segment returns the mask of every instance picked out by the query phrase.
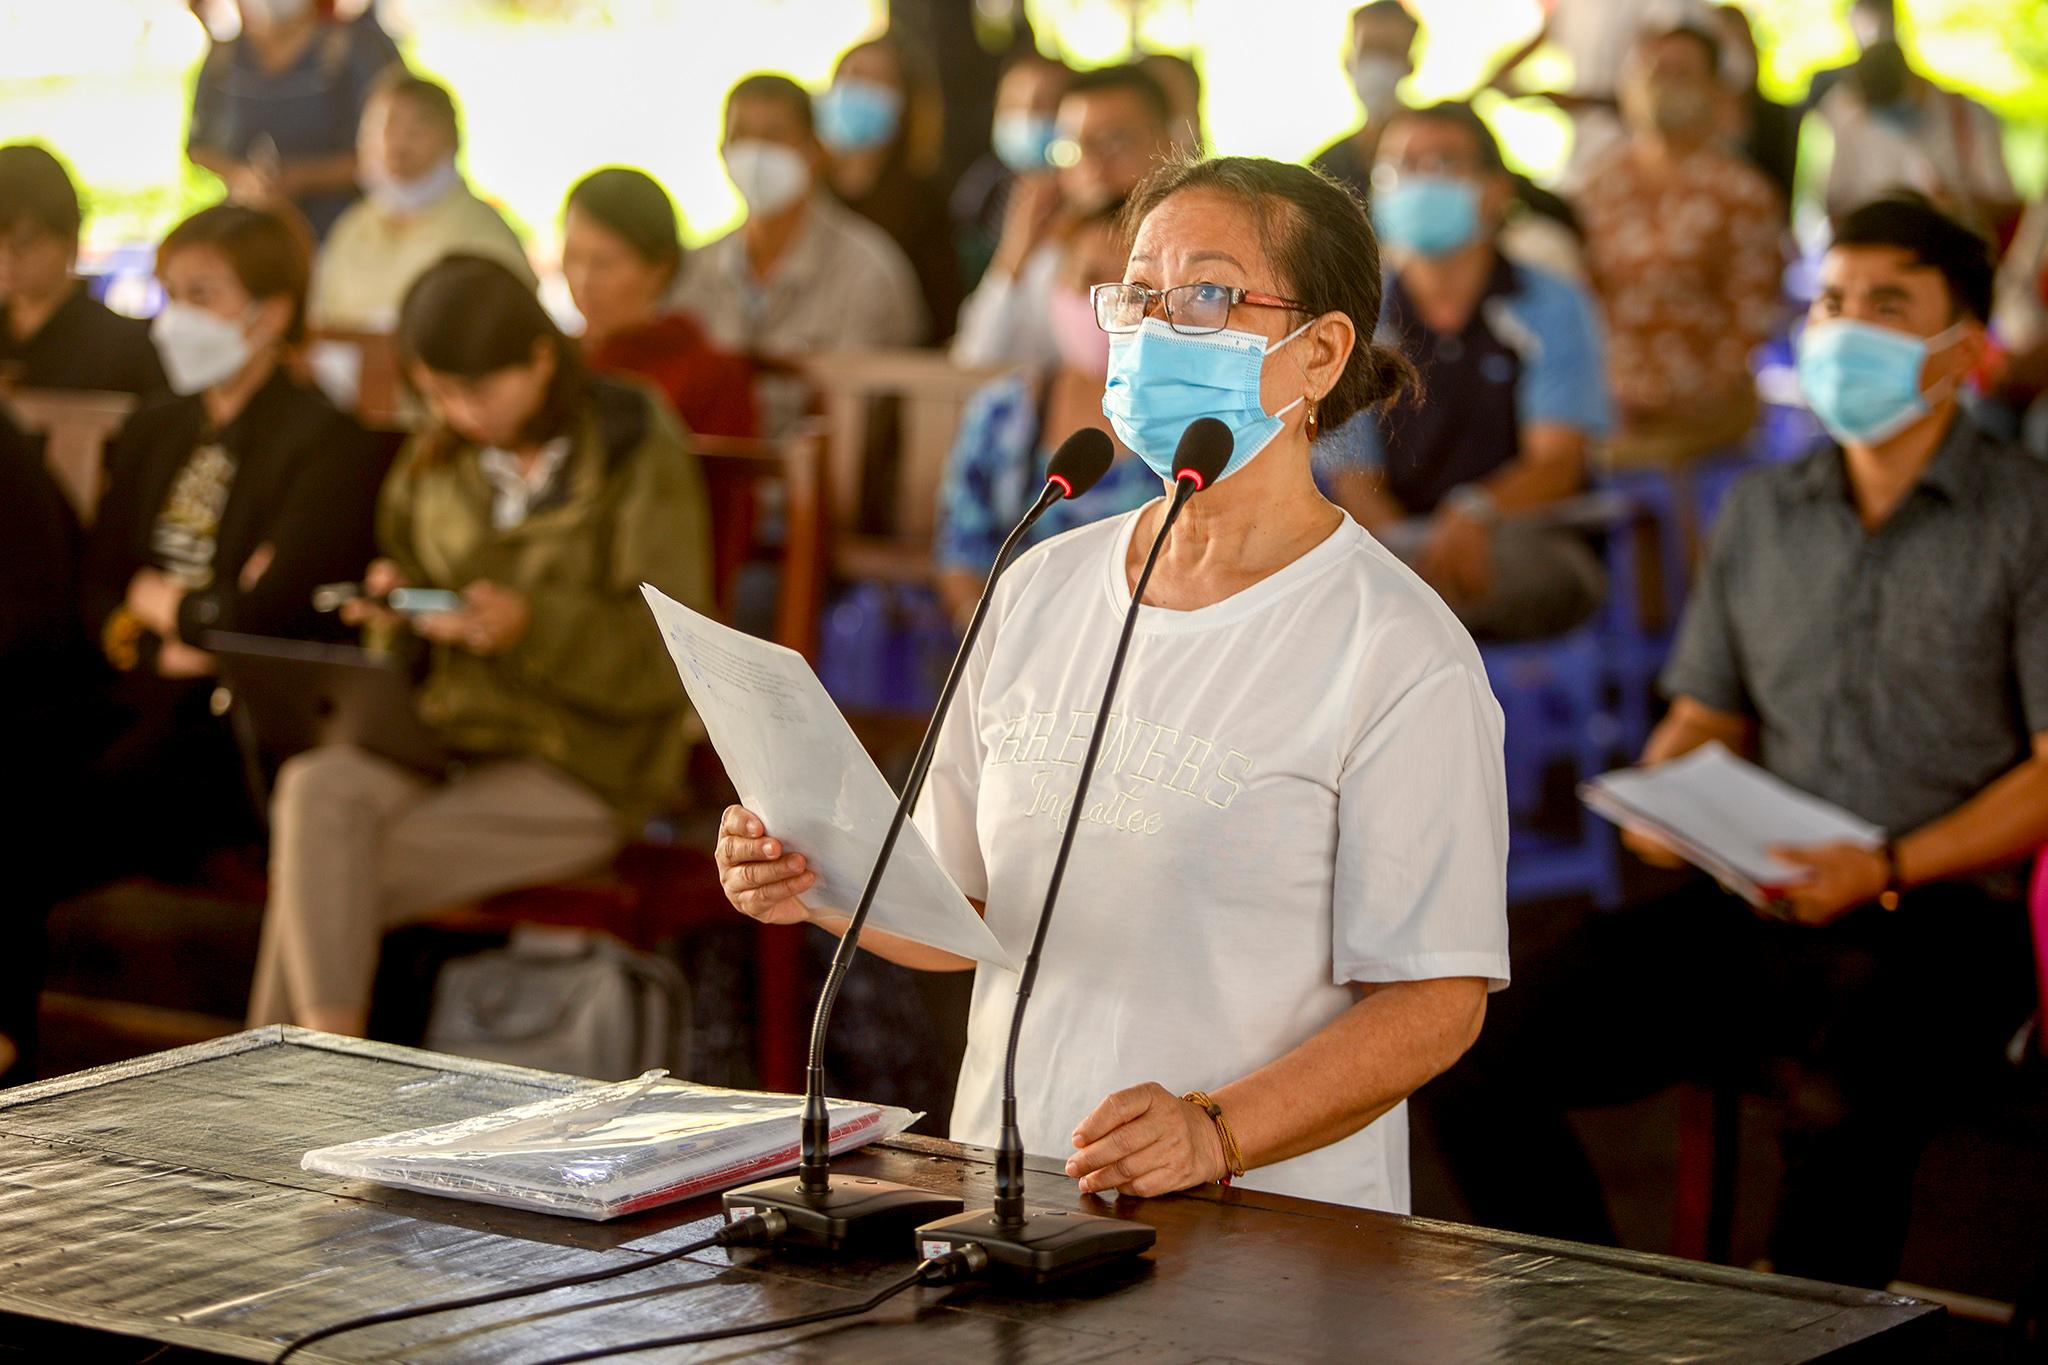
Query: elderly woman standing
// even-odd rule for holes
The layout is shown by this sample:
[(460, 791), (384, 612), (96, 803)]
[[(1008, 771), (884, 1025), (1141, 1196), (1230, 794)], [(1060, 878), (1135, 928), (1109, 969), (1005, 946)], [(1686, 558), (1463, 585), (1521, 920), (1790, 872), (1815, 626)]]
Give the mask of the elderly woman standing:
[[(1502, 722), (1471, 639), (1430, 589), (1316, 490), (1309, 463), (1314, 436), (1398, 391), (1405, 367), (1366, 338), (1382, 289), (1377, 246), (1355, 201), (1313, 171), (1263, 160), (1230, 158), (1165, 168), (1133, 201), (1137, 232), (1123, 282), (1094, 290), (1098, 322), (1113, 338), (1105, 407), (1121, 440), (1165, 476), (1180, 432), (1199, 415), (1228, 422), (1237, 444), (1222, 479), (1189, 504), (1152, 577), (1100, 764), (1022, 1038), (1020, 1113), (1028, 1151), (1065, 1154), (1083, 1189), (1151, 1196), (1245, 1173), (1252, 1187), (1402, 1212), (1409, 1206), (1404, 1100), (1476, 1038), (1488, 991), (1507, 980)], [(1004, 943), (1021, 952), (1037, 915), (1121, 620), (1164, 501), (1059, 537), (1024, 556), (999, 585), (917, 816), (922, 833)], [(729, 810), (717, 852), (729, 899), (756, 920), (843, 926), (844, 911), (805, 899), (815, 876), (748, 810)], [(994, 1145), (1014, 973), (980, 965), (953, 1126), (956, 1139)], [(974, 964), (871, 930), (862, 945), (906, 966), (961, 971)], [(1206, 1090), (1222, 1117), (1182, 1096)], [(1227, 1163), (1226, 1125), (1243, 1159)]]

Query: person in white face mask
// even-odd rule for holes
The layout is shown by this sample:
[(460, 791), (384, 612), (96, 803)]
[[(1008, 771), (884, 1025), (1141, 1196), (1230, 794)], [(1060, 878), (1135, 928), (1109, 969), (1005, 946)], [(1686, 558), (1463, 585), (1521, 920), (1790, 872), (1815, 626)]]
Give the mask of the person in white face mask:
[[(742, 79), (728, 95), (722, 151), (728, 175), (748, 210), (742, 226), (688, 256), (678, 285), (677, 303), (697, 317), (720, 346), (747, 354), (791, 355), (810, 351), (911, 346), (927, 338), (928, 322), (916, 275), (900, 248), (882, 229), (846, 208), (820, 189), (826, 156), (815, 131), (811, 98), (801, 86), (783, 76), (759, 74)], [(807, 399), (797, 382), (768, 376), (757, 387), (765, 435), (783, 435), (801, 419)]]
[(304, 228), (266, 210), (220, 204), (176, 227), (161, 246), (156, 270), (169, 298), (150, 331), (177, 396), (140, 408), (109, 449), (111, 479), (86, 543), (78, 600), (105, 678), (90, 698), (92, 718), (76, 728), (81, 758), (53, 768), (37, 799), (46, 829), (25, 837), (31, 903), (50, 903), (122, 876), (189, 878), (211, 852), (252, 843), (259, 831), (244, 770), (227, 718), (214, 714), (211, 637), (216, 630), (292, 638), (333, 638), (338, 625), (312, 608), (315, 586), (356, 576), (372, 546), (373, 511), (384, 462), (372, 437), (280, 367), (281, 357), (298, 336), (308, 269)]
[(1399, 0), (1375, 0), (1352, 11), (1345, 67), (1364, 114), (1358, 127), (1320, 151), (1311, 161), (1314, 168), (1334, 178), (1363, 202), (1370, 200), (1372, 171), (1381, 135), (1390, 117), (1403, 106), (1398, 87), (1414, 69), (1413, 52), (1420, 33), (1419, 23)]
[(394, 325), (405, 290), (429, 267), (450, 254), (475, 254), (501, 261), (531, 286), (536, 280), (518, 236), (500, 214), (471, 191), (457, 168), (461, 126), (455, 100), (445, 87), (397, 67), (381, 77), (363, 113), (358, 139), (359, 177), (365, 194), (340, 217), (318, 255), (309, 312), (314, 327), (388, 333)]

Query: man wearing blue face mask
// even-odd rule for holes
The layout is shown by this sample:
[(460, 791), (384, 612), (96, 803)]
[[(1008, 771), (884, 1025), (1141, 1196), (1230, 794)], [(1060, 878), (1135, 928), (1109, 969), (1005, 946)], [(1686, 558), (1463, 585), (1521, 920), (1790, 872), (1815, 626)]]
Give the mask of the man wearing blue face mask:
[[(1765, 915), (1701, 879), (1676, 895), (1584, 921), (1529, 961), (1472, 1058), (1440, 1095), (1435, 1115), (1458, 1177), (1481, 1222), (1581, 1240), (1612, 1240), (1594, 1173), (1564, 1122), (1565, 1107), (1645, 1096), (1678, 1079), (1769, 1080), (1782, 1092), (1783, 1184), (1769, 1252), (1780, 1273), (1881, 1287), (1897, 1272), (1916, 1161), (1936, 1126), (1991, 1070), (2031, 1004), (2028, 934), (2020, 898), (2024, 865), (2048, 839), (2048, 468), (1987, 439), (1959, 409), (1955, 392), (1983, 352), (1993, 270), (1985, 242), (1920, 199), (1892, 198), (1852, 211), (1838, 229), (1799, 348), (1800, 386), (1833, 439), (1802, 460), (1753, 473), (1729, 495), (1663, 682), (1673, 706), (1642, 755), (1652, 765), (1717, 741), (1885, 831), (1881, 849), (1842, 844), (1777, 850), (1805, 873)], [(1668, 846), (1639, 830), (1624, 840), (1650, 862), (1678, 866)], [(1498, 1140), (1510, 1115), (1517, 1153), (1507, 1157)]]
[(1390, 265), (1379, 325), (1381, 343), (1398, 347), (1422, 374), (1424, 401), (1361, 417), (1352, 454), (1330, 480), (1339, 503), (1429, 581), (1475, 635), (1525, 638), (1561, 633), (1589, 617), (1604, 592), (1604, 576), (1588, 547), (1575, 535), (1539, 524), (1542, 507), (1581, 491), (1588, 445), (1610, 426), (1609, 401), (1593, 307), (1581, 287), (1546, 271), (1507, 259), (1497, 241), (1512, 189), (1491, 131), (1468, 106), (1451, 103), (1396, 114), (1382, 135), (1371, 212)]
[[(686, 256), (674, 299), (725, 350), (748, 355), (791, 356), (813, 351), (911, 346), (926, 339), (928, 324), (914, 270), (887, 233), (816, 187), (826, 155), (817, 138), (811, 98), (803, 88), (781, 75), (760, 73), (743, 78), (727, 96), (722, 154), (729, 177), (747, 206), (742, 226)], [(803, 419), (809, 397), (803, 384), (784, 375), (762, 375), (755, 389), (765, 435), (784, 435)]]

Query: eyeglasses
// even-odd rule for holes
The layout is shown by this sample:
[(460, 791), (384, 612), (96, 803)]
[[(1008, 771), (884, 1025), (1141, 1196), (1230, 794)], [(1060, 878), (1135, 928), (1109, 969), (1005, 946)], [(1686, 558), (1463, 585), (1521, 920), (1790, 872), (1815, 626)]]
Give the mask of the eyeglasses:
[(1157, 299), (1169, 326), (1178, 333), (1193, 335), (1215, 333), (1226, 328), (1231, 309), (1239, 305), (1276, 307), (1314, 315), (1316, 310), (1296, 301), (1239, 287), (1203, 282), (1156, 290), (1137, 284), (1107, 283), (1094, 285), (1089, 292), (1099, 328), (1110, 334), (1137, 332)]

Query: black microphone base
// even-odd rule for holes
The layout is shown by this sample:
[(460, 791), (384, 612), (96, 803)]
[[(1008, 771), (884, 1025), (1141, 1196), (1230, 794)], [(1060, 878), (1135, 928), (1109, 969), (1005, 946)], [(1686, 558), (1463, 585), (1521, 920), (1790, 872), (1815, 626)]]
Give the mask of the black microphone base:
[(726, 1192), (722, 1199), (729, 1223), (772, 1209), (782, 1213), (788, 1225), (778, 1244), (837, 1252), (879, 1253), (894, 1258), (906, 1253), (913, 1230), (922, 1224), (960, 1212), (965, 1203), (960, 1198), (872, 1178), (836, 1174), (829, 1177), (829, 1188), (821, 1192), (804, 1191), (794, 1173)]
[(1148, 1224), (1076, 1212), (1044, 1209), (1027, 1213), (1021, 1224), (1005, 1228), (989, 1208), (921, 1226), (916, 1232), (918, 1255), (927, 1259), (965, 1245), (981, 1246), (989, 1258), (988, 1277), (1006, 1282), (1046, 1285), (1138, 1256), (1155, 1244), (1157, 1231)]

